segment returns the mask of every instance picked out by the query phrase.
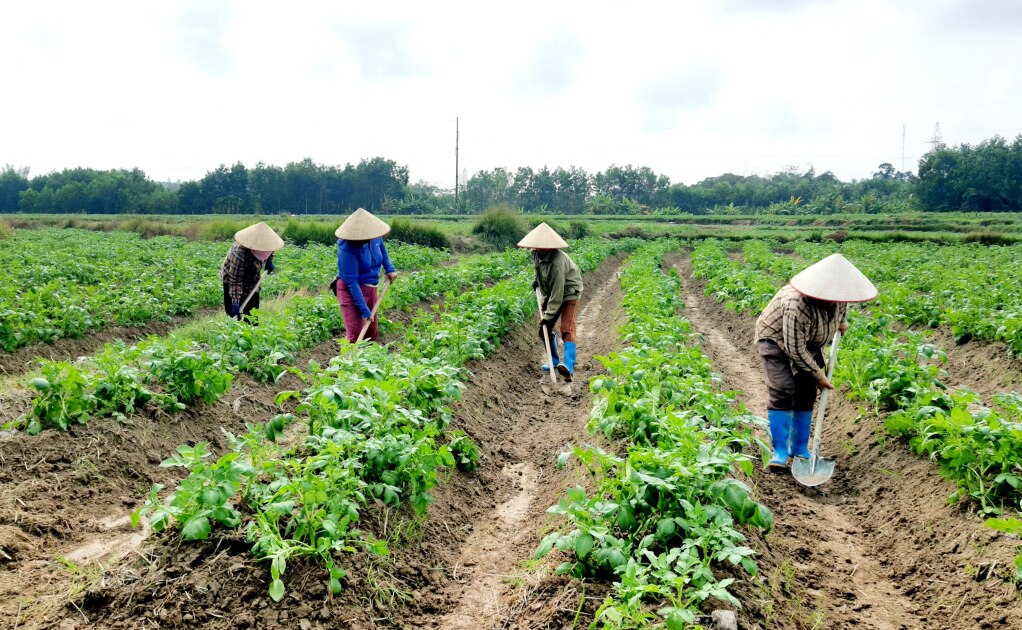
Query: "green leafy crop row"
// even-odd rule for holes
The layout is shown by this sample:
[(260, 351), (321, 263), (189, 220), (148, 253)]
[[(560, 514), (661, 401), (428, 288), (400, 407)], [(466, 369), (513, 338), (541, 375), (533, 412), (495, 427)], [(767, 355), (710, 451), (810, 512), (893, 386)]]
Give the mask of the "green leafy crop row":
[(549, 511), (563, 516), (570, 522), (571, 532), (555, 532), (545, 537), (535, 555), (541, 558), (555, 548), (569, 555), (557, 572), (614, 579), (614, 597), (608, 597), (597, 613), (597, 623), (607, 627), (642, 627), (664, 624), (669, 628), (683, 628), (695, 623), (701, 602), (711, 597), (741, 605), (726, 589), (733, 579), (717, 580), (712, 567), (730, 563), (755, 575), (754, 550), (744, 545), (739, 523), (770, 530), (773, 521), (771, 511), (751, 498), (748, 486), (730, 476), (740, 470), (750, 476), (754, 462), (742, 451), (754, 441), (750, 425), (760, 421), (747, 415), (731, 393), (722, 392), (709, 360), (701, 352), (689, 322), (681, 317), (678, 276), (660, 271), (663, 254), (678, 243), (654, 243), (643, 248), (631, 257), (621, 280), (629, 322), (624, 329), (627, 349), (600, 359), (608, 374), (593, 379), (589, 387), (596, 396), (589, 431), (627, 440), (620, 455), (597, 448), (577, 448), (561, 457), (562, 465), (573, 453), (591, 473), (597, 486), (591, 495), (578, 486)]
[[(141, 326), (150, 321), (191, 314), (199, 308), (222, 304), (222, 283), (217, 274), (230, 243), (191, 242), (174, 236), (145, 239), (134, 233), (120, 232), (102, 233), (71, 229), (20, 230), (0, 252), (0, 268), (5, 269), (0, 284), (0, 349), (10, 351), (28, 344), (68, 337), (75, 338), (110, 325)], [(289, 246), (276, 255), (278, 272), (266, 279), (264, 295), (276, 295), (296, 288), (325, 286), (336, 274), (336, 248), (317, 245), (302, 248)], [(406, 270), (430, 267), (448, 257), (445, 251), (392, 243), (388, 249), (395, 265)]]
[[(906, 275), (905, 268), (921, 266), (905, 251), (886, 244), (868, 252), (862, 244), (845, 253), (859, 265), (861, 255), (867, 275), (877, 279), (882, 297), (860, 312), (853, 310), (849, 317), (850, 327), (843, 340), (835, 371), (836, 383), (847, 385), (849, 397), (870, 401), (878, 410), (888, 413), (884, 427), (893, 435), (906, 439), (913, 452), (931, 457), (939, 464), (941, 472), (959, 486), (949, 500), (973, 499), (984, 514), (999, 514), (1006, 507), (1022, 509), (1022, 427), (1020, 423), (1018, 394), (1003, 394), (993, 397), (993, 405), (985, 406), (976, 394), (967, 390), (948, 391), (942, 366), (947, 356), (918, 332), (899, 329), (898, 323), (912, 323), (913, 319), (906, 316), (905, 292), (887, 293), (900, 287), (913, 291), (925, 291), (918, 268)], [(779, 287), (808, 260), (820, 258), (829, 251), (818, 246), (798, 245), (797, 252), (803, 256), (803, 263), (764, 250), (762, 245), (746, 247), (744, 264), (722, 260), (719, 247), (701, 244), (693, 258), (696, 268), (711, 277), (724, 276), (739, 278), (758, 275), (756, 286), (767, 284)], [(976, 264), (959, 261), (967, 268), (987, 268), (989, 277), (999, 276), (1004, 247), (969, 251), (970, 258), (979, 260)], [(939, 296), (914, 292), (916, 302), (941, 301)], [(769, 296), (752, 304), (749, 310), (756, 314), (767, 304)], [(954, 276), (955, 271), (933, 267), (932, 275)], [(714, 265), (702, 265), (708, 257)], [(726, 295), (718, 293), (718, 299), (729, 299)]]
[[(243, 527), (257, 557), (270, 561), (269, 595), (277, 601), (285, 595), (284, 574), (291, 559), (310, 555), (325, 564), (330, 590), (338, 592), (345, 573), (339, 562), (343, 555), (357, 550), (388, 554), (387, 541), (375, 540), (356, 528), (362, 515), (374, 500), (393, 507), (408, 506), (423, 515), (440, 471), (454, 466), (470, 471), (478, 465), (480, 452), (468, 436), (460, 432), (444, 433), (451, 417), (447, 405), (458, 397), (468, 375), (464, 363), (489, 355), (510, 328), (526, 319), (536, 306), (530, 286), (531, 268), (521, 257), (512, 276), (488, 288), (475, 288), (447, 297), (437, 319), (433, 313), (421, 313), (390, 347), (375, 345), (341, 346), (341, 354), (324, 367), (310, 366), (304, 391), (279, 393), (278, 402), (294, 396), (302, 400), (295, 411), (304, 419), (305, 439), (278, 440), (296, 418), (280, 415), (232, 440), (233, 449), (213, 463), (203, 450), (199, 461), (193, 456), (195, 447), (184, 446), (164, 465), (188, 467), (189, 475), (166, 500), (157, 486), (135, 519), (148, 512), (154, 529), (178, 528), (185, 539), (205, 539), (215, 527)], [(572, 255), (583, 270), (591, 270), (616, 249), (634, 244), (593, 241), (576, 245)]]
[[(151, 400), (170, 410), (181, 409), (200, 400), (210, 404), (229, 390), (234, 373), (245, 372), (264, 382), (277, 380), (300, 350), (328, 340), (344, 326), (334, 295), (322, 294), (317, 297), (293, 296), (279, 312), (261, 314), (258, 327), (225, 318), (186, 337), (154, 338), (131, 347), (108, 345), (94, 360), (95, 367), (62, 362), (43, 362), (43, 376), (31, 382), (35, 395), (28, 419), (28, 432), (36, 433), (47, 427), (66, 429), (70, 424), (85, 422), (96, 416), (118, 417)], [(524, 266), (526, 257), (521, 251), (477, 257), (454, 266), (404, 274), (387, 294), (388, 308), (403, 308), (446, 291), (454, 291), (489, 279), (507, 277)]]

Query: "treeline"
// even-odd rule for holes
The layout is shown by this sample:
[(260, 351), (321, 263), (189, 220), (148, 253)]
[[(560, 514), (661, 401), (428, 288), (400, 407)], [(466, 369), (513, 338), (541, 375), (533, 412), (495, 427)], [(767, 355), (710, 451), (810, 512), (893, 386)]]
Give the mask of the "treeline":
[(975, 146), (937, 146), (920, 160), (918, 177), (884, 162), (870, 178), (843, 183), (830, 172), (788, 170), (767, 177), (726, 174), (689, 185), (674, 183), (645, 166), (612, 166), (593, 175), (578, 167), (479, 171), (460, 186), (456, 204), (454, 192), (423, 183), (409, 185), (407, 168), (380, 156), (342, 167), (316, 164), (310, 158), (281, 167), (260, 163), (251, 169), (240, 163), (230, 166), (222, 165), (199, 180), (170, 185), (153, 182), (140, 170), (99, 171), (81, 168), (29, 178), (27, 171), (7, 166), (0, 173), (0, 213), (120, 213), (177, 214), (233, 213), (343, 214), (360, 207), (386, 214), (472, 214), (503, 204), (531, 212), (565, 214), (792, 214), (885, 213), (915, 210), (950, 211), (1022, 211), (1022, 134), (1010, 144), (999, 136)]

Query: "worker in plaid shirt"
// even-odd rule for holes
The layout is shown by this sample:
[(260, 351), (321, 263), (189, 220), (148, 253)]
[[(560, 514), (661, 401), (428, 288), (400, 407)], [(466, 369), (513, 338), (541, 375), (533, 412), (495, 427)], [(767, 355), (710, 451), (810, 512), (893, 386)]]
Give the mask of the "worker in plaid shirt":
[(811, 457), (808, 448), (813, 410), (818, 390), (834, 387), (826, 375), (822, 349), (839, 330), (843, 335), (847, 328), (848, 303), (869, 301), (876, 297), (878, 291), (864, 275), (840, 254), (834, 254), (799, 273), (775, 295), (756, 322), (756, 339), (769, 395), (767, 408), (773, 452), (769, 462), (770, 468), (776, 471), (787, 471), (789, 457)]
[(259, 291), (260, 279), (264, 268), (268, 274), (274, 271), (273, 253), (283, 247), (283, 241), (266, 223), (258, 223), (236, 233), (235, 239), (221, 267), (220, 276), (224, 285), (224, 310), (229, 316), (254, 323), (249, 317), (251, 311), (259, 306)]

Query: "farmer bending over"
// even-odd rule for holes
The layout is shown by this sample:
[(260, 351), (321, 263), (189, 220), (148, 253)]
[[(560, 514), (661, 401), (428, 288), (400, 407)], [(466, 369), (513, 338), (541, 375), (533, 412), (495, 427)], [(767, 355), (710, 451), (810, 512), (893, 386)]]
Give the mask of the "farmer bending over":
[(249, 317), (251, 311), (259, 306), (260, 299), (258, 287), (262, 269), (271, 274), (274, 270), (273, 254), (284, 247), (284, 241), (265, 223), (260, 222), (237, 232), (235, 239), (221, 267), (220, 274), (224, 287), (224, 311), (230, 316), (254, 324), (254, 318)]
[(757, 320), (755, 333), (769, 395), (767, 409), (773, 453), (769, 463), (771, 469), (780, 472), (787, 470), (789, 457), (811, 457), (808, 448), (813, 409), (818, 390), (833, 387), (826, 375), (822, 350), (838, 330), (846, 332), (848, 303), (869, 301), (877, 297), (877, 290), (859, 270), (840, 254), (834, 254), (800, 272), (774, 296)]
[[(392, 283), (397, 276), (397, 272), (390, 260), (382, 237), (390, 232), (390, 226), (360, 207), (347, 218), (335, 232), (338, 239), (338, 275), (333, 286), (342, 312), (348, 341), (353, 343), (357, 341), (365, 320), (370, 319), (372, 307), (377, 302), (377, 288), (381, 266), (385, 270), (387, 280)], [(364, 338), (374, 341), (378, 339), (378, 318), (374, 315)]]
[[(578, 268), (568, 255), (560, 250), (569, 246), (551, 227), (544, 222), (537, 226), (518, 243), (518, 247), (531, 249), (536, 276), (532, 288), (538, 288), (542, 296), (541, 314), (542, 320), (539, 330), (540, 339), (544, 339), (544, 328), (549, 336), (553, 364), (558, 373), (568, 382), (572, 381), (576, 358), (576, 333), (575, 328), (577, 307), (583, 288), (582, 278)], [(553, 327), (559, 317), (561, 324), (561, 336), (564, 346), (564, 362), (559, 361), (556, 337)], [(541, 369), (548, 372), (551, 366), (544, 364)]]

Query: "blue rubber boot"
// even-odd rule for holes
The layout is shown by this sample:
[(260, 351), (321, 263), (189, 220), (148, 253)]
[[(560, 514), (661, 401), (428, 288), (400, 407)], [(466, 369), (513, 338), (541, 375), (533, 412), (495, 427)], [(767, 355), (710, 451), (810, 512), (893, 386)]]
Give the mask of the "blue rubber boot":
[(793, 419), (793, 411), (768, 410), (768, 417), (773, 453), (769, 461), (769, 468), (777, 470), (787, 470), (789, 453)]
[(576, 344), (572, 341), (564, 341), (564, 360), (560, 365), (556, 366), (558, 373), (563, 377), (566, 382), (571, 382), (573, 376), (576, 359)]
[[(551, 339), (551, 346), (550, 348), (552, 361), (555, 368), (559, 363), (558, 350), (557, 337), (557, 333), (555, 332), (550, 335)], [(549, 372), (550, 368), (549, 364), (545, 363), (542, 366), (542, 372)]]
[(796, 411), (792, 412), (793, 416), (791, 436), (791, 442), (790, 455), (793, 457), (799, 457), (810, 458), (810, 452), (808, 448), (808, 443), (810, 435), (813, 413), (811, 409), (807, 411)]

